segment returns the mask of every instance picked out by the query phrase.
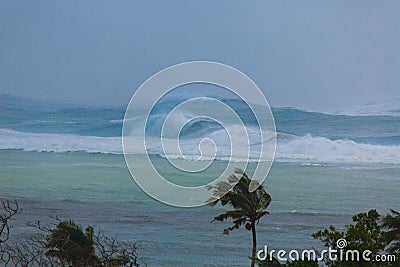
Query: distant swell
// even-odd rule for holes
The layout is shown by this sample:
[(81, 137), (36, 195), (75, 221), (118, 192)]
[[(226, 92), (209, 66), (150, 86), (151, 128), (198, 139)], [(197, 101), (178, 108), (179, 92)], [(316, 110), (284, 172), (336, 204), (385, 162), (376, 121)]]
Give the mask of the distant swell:
[[(301, 137), (287, 136), (278, 133), (278, 142), (275, 160), (282, 162), (289, 162), (312, 163), (318, 162), (329, 163), (377, 163), (400, 164), (400, 145), (379, 145), (363, 144), (348, 140), (332, 140), (322, 137), (317, 137), (309, 135)], [(121, 137), (109, 137), (83, 136), (67, 134), (26, 133), (8, 129), (0, 129), (0, 149), (5, 150), (16, 150), (46, 152), (54, 152), (58, 153), (83, 151), (89, 153), (121, 154), (122, 150)], [(198, 143), (198, 139), (189, 139), (181, 142), (182, 151), (193, 151), (193, 147), (197, 147)], [(150, 138), (149, 151), (150, 154), (164, 156), (158, 143), (152, 143)], [(229, 149), (229, 145), (218, 149), (222, 153), (216, 156), (218, 160), (230, 160)], [(234, 156), (231, 160), (238, 161), (244, 161), (246, 153), (241, 154)], [(257, 153), (250, 156), (250, 161), (257, 161)], [(182, 158), (181, 154), (177, 153), (174, 155), (169, 155), (173, 158)], [(213, 138), (218, 138), (218, 131), (213, 133)], [(256, 148), (259, 144), (253, 142), (252, 146)], [(193, 154), (193, 158), (197, 158), (197, 154)], [(134, 154), (136, 148), (132, 148)], [(139, 154), (140, 149), (137, 150)]]

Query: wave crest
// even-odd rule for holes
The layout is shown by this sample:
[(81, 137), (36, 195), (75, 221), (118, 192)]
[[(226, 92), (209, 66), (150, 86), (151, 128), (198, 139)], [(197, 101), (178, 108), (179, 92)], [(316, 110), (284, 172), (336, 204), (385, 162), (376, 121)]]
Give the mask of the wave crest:
[[(312, 163), (318, 162), (327, 163), (377, 163), (400, 164), (400, 145), (375, 145), (358, 143), (351, 140), (333, 140), (322, 137), (318, 137), (307, 135), (302, 137), (290, 136), (282, 134), (278, 134), (278, 140), (275, 160), (281, 162), (289, 162)], [(122, 154), (122, 146), (120, 137), (109, 137), (83, 136), (68, 134), (26, 133), (9, 129), (0, 129), (0, 149), (46, 152), (54, 152), (58, 153), (83, 151), (89, 153)], [(197, 151), (193, 152), (193, 147), (197, 147), (198, 139), (183, 140), (180, 145), (186, 157), (195, 159), (198, 158)], [(234, 155), (231, 159), (229, 146), (223, 146), (218, 148), (220, 152), (217, 156), (217, 160), (227, 160), (242, 161), (241, 155)], [(149, 139), (149, 153), (163, 157), (162, 148), (154, 137), (154, 139)], [(227, 135), (222, 131), (216, 131), (212, 133), (214, 139), (218, 139), (220, 135)], [(251, 154), (251, 161), (256, 161), (258, 158), (258, 154)], [(251, 146), (257, 148), (260, 144), (253, 142)], [(182, 157), (177, 151), (176, 155), (169, 155), (172, 157)], [(132, 148), (132, 153), (135, 153), (135, 148)], [(218, 142), (220, 146), (224, 142)], [(284, 136), (284, 138), (279, 138), (279, 136)]]

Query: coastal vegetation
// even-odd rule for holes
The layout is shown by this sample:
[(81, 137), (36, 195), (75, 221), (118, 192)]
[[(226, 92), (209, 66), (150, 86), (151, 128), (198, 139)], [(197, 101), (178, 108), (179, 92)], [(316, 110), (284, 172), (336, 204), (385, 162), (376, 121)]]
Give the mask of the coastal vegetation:
[(138, 267), (147, 265), (138, 256), (138, 248), (136, 243), (123, 242), (114, 237), (107, 236), (100, 230), (95, 231), (94, 227), (89, 226), (84, 229), (77, 223), (71, 220), (63, 221), (56, 217), (50, 217), (56, 221), (56, 224), (51, 226), (43, 226), (40, 221), (32, 223), (28, 223), (28, 225), (39, 231), (35, 234), (30, 235), (15, 242), (10, 242), (10, 220), (21, 211), (17, 203), (12, 204), (6, 200), (2, 202), (2, 209), (0, 212), (0, 234), (1, 238), (0, 247), (0, 266), (9, 266), (24, 267), (33, 266), (37, 267), (58, 266), (64, 267), (68, 266), (73, 267), (83, 266), (88, 267), (98, 267), (103, 266), (112, 267), (125, 266)]
[(16, 215), (21, 212), (21, 210), (17, 202), (12, 203), (8, 200), (3, 200), (2, 202), (1, 200), (0, 221), (0, 246), (8, 240), (10, 235), (10, 225), (9, 223), (12, 218)]
[[(313, 238), (318, 239), (323, 242), (324, 247), (333, 249), (338, 251), (342, 250), (344, 254), (356, 250), (361, 253), (364, 251), (371, 251), (370, 258), (376, 259), (383, 255), (390, 257), (383, 261), (377, 262), (376, 260), (366, 261), (361, 258), (358, 261), (354, 259), (346, 260), (338, 258), (334, 261), (328, 257), (323, 257), (324, 264), (329, 267), (350, 267), (363, 266), (367, 267), (394, 266), (400, 266), (400, 213), (391, 209), (391, 213), (382, 218), (376, 210), (371, 210), (366, 213), (360, 213), (352, 217), (354, 223), (345, 226), (345, 231), (341, 231), (332, 226), (327, 229), (318, 231), (312, 234)], [(276, 258), (268, 259), (261, 261), (256, 258), (257, 244), (257, 236), (256, 227), (262, 217), (268, 214), (267, 208), (271, 202), (271, 197), (261, 184), (254, 192), (249, 192), (249, 188), (251, 180), (243, 171), (237, 169), (229, 178), (227, 182), (220, 182), (214, 186), (210, 186), (208, 190), (212, 190), (215, 200), (209, 204), (214, 207), (218, 202), (223, 206), (227, 206), (232, 209), (214, 217), (213, 221), (232, 221), (233, 225), (222, 232), (227, 235), (231, 230), (238, 229), (245, 224), (246, 229), (252, 231), (252, 242), (251, 267), (257, 264), (261, 266), (276, 267), (280, 266), (285, 267), (315, 267), (319, 266), (317, 261), (312, 259), (298, 259), (291, 262), (283, 263), (279, 262)], [(338, 247), (338, 240), (345, 240), (345, 247)]]
[[(344, 267), (369, 266), (373, 267), (384, 266), (400, 266), (396, 259), (392, 256), (399, 258), (399, 251), (394, 248), (399, 240), (400, 236), (391, 234), (399, 231), (399, 218), (395, 218), (388, 215), (382, 219), (377, 210), (370, 210), (370, 211), (353, 216), (353, 224), (346, 225), (343, 232), (331, 225), (328, 229), (322, 230), (312, 234), (313, 237), (322, 241), (325, 247), (334, 249), (339, 252), (342, 251), (342, 255), (348, 255), (344, 260), (339, 257), (334, 260), (324, 257), (325, 264), (330, 267)], [(367, 250), (369, 260), (365, 260), (361, 255)], [(341, 239), (344, 243), (340, 244)], [(375, 259), (381, 259), (379, 262)], [(388, 225), (388, 219), (390, 222)]]
[(400, 212), (394, 211), (396, 210), (391, 210), (392, 214), (388, 214), (387, 216), (383, 218), (383, 224), (382, 226), (387, 230), (385, 233), (385, 237), (386, 243), (388, 247), (388, 252), (391, 253), (400, 254)]
[(267, 193), (262, 185), (259, 185), (255, 191), (251, 192), (249, 190), (250, 184), (252, 181), (242, 170), (236, 169), (235, 173), (228, 178), (227, 182), (222, 181), (209, 188), (213, 193), (215, 200), (208, 205), (215, 206), (218, 202), (223, 206), (228, 206), (232, 209), (217, 216), (215, 216), (213, 221), (218, 221), (233, 220), (233, 226), (224, 229), (223, 233), (228, 235), (230, 231), (237, 229), (244, 225), (246, 230), (251, 230), (252, 236), (252, 240), (251, 267), (254, 267), (256, 262), (257, 242), (257, 234), (256, 227), (262, 217), (268, 214), (267, 208), (271, 202), (271, 196)]

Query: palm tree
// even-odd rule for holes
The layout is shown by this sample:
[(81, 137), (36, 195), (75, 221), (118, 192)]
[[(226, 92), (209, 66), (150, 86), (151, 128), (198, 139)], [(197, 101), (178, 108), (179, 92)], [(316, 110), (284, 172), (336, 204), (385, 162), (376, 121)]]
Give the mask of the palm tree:
[(266, 209), (269, 205), (271, 201), (271, 197), (260, 184), (254, 192), (249, 192), (249, 188), (251, 180), (242, 170), (236, 169), (234, 174), (233, 174), (228, 178), (227, 182), (223, 181), (218, 183), (214, 186), (209, 186), (208, 190), (213, 190), (213, 196), (209, 205), (214, 206), (219, 202), (224, 206), (228, 205), (234, 209), (229, 211), (228, 211), (215, 217), (213, 221), (218, 221), (233, 220), (233, 226), (225, 229), (223, 233), (228, 235), (231, 230), (240, 228), (243, 224), (247, 230), (251, 230), (252, 234), (252, 244), (251, 267), (255, 267), (256, 257), (257, 240), (256, 233), (256, 226), (261, 218), (268, 213)]
[(383, 218), (383, 222), (382, 226), (389, 230), (385, 233), (385, 237), (388, 245), (390, 244), (389, 251), (392, 253), (400, 253), (400, 212), (395, 211), (391, 210), (393, 216), (388, 214), (387, 216)]

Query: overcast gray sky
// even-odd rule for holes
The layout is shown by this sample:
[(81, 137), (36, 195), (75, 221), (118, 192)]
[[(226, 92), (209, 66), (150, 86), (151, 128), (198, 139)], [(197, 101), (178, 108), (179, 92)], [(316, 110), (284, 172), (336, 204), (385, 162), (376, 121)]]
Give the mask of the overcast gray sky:
[(30, 1), (0, 0), (0, 92), (20, 96), (51, 101), (84, 104), (111, 105), (127, 104), (132, 94), (141, 83), (154, 73), (170, 65), (193, 60), (209, 60), (228, 64), (246, 73), (261, 87), (272, 106), (314, 107), (331, 107), (352, 106), (383, 99), (400, 96), (400, 1), (337, 0), (333, 1), (168, 1)]

